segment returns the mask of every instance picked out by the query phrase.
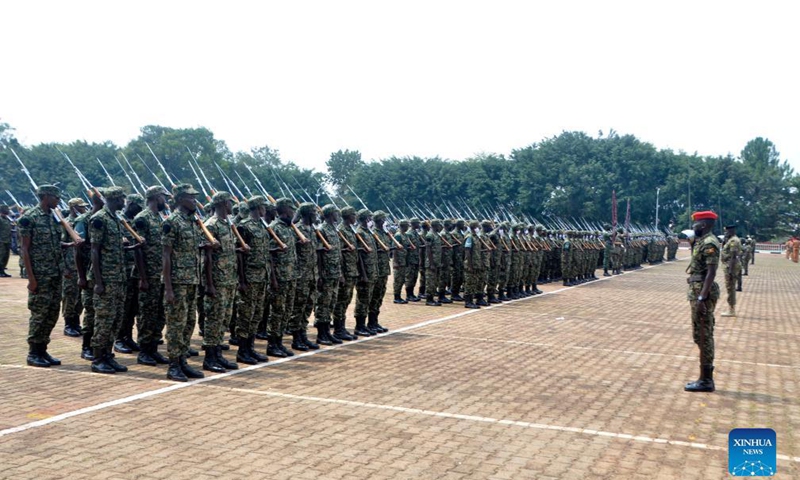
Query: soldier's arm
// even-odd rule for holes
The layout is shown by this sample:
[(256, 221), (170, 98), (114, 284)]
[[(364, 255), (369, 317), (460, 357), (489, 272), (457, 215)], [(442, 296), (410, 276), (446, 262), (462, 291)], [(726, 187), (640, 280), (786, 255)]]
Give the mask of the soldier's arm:
[(135, 266), (139, 276), (139, 291), (146, 291), (150, 288), (147, 279), (144, 255), (142, 249), (138, 248), (133, 250)]
[(211, 298), (214, 298), (216, 294), (215, 286), (214, 285), (212, 272), (213, 266), (213, 257), (210, 249), (206, 248), (208, 249), (204, 249), (204, 254), (205, 260), (204, 264), (205, 284), (205, 295)]
[(165, 301), (168, 303), (174, 303), (175, 298), (174, 298), (171, 274), (172, 268), (172, 255), (173, 249), (171, 245), (164, 244), (162, 250), (162, 274), (164, 286)]
[(32, 263), (30, 257), (31, 237), (26, 235), (22, 237), (21, 255), (28, 277), (28, 290), (32, 293), (37, 293), (38, 287), (38, 283), (34, 271), (32, 267)]
[(94, 292), (101, 295), (104, 293), (105, 289), (104, 282), (101, 271), (101, 252), (100, 254), (101, 245), (97, 243), (93, 243), (91, 251), (92, 265), (92, 271), (94, 275), (95, 281)]

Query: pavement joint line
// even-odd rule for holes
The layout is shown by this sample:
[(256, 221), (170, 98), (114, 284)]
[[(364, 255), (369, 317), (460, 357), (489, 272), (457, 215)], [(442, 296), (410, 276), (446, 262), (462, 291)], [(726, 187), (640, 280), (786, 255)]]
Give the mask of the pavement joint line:
[[(576, 346), (561, 346), (549, 343), (528, 342), (522, 341), (472, 337), (451, 335), (433, 334), (421, 332), (406, 333), (402, 332), (406, 335), (421, 336), (450, 339), (477, 341), (485, 341), (499, 343), (504, 343), (518, 345), (556, 348), (565, 349), (586, 350), (637, 355), (650, 356), (669, 357), (683, 359), (697, 360), (697, 356), (692, 356), (668, 354), (652, 352), (643, 352), (605, 348)], [(745, 365), (771, 367), (777, 368), (800, 369), (800, 367), (792, 365), (773, 364), (721, 359), (714, 360), (720, 362), (740, 364)]]
[(60, 368), (52, 368), (46, 369), (44, 368), (18, 364), (0, 364), (0, 369), (4, 368), (15, 369), (22, 369), (34, 372), (74, 375), (84, 375), (93, 377), (99, 379), (109, 379), (129, 381), (167, 383), (171, 384), (175, 382), (162, 379), (157, 379), (145, 378), (134, 375), (104, 375), (101, 377), (96, 373), (89, 371), (83, 371), (71, 370)]
[[(369, 337), (361, 337), (356, 340), (333, 346), (267, 362), (187, 382), (173, 384), (162, 388), (124, 397), (56, 415), (40, 420), (5, 429), (0, 431), (0, 438), (9, 435), (59, 422), (74, 417), (163, 394), (259, 369), (269, 367), (346, 347), (352, 345), (389, 336), (471, 315), (483, 312), (495, 308), (501, 308), (518, 302), (529, 301), (549, 295), (553, 295), (615, 278), (616, 277), (601, 277), (594, 281), (585, 283), (570, 287), (565, 287), (534, 296), (508, 301), (501, 304), (495, 304), (479, 309), (472, 309), (398, 328), (389, 332)], [(684, 259), (680, 258), (674, 261), (645, 266), (630, 273), (636, 273), (660, 266), (673, 264)]]
[[(646, 443), (655, 443), (687, 447), (712, 451), (727, 451), (727, 447), (694, 442), (687, 442), (678, 440), (604, 431), (577, 427), (570, 427), (513, 420), (428, 410), (390, 405), (331, 398), (301, 395), (287, 393), (210, 385), (203, 385), (204, 387), (228, 391), (295, 400), (325, 403), (382, 410), (475, 422), (514, 426), (539, 430), (547, 430), (578, 434), (599, 436)], [(783, 460), (793, 462), (800, 462), (800, 458), (778, 453), (777, 458)]]

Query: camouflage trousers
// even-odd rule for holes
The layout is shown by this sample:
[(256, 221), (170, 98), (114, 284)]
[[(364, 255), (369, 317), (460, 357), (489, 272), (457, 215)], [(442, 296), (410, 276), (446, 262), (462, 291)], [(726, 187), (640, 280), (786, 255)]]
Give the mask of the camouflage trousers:
[(84, 309), (81, 329), (82, 335), (92, 337), (94, 330), (95, 311), (93, 295), (94, 281), (87, 278), (87, 288), (81, 291), (81, 301)]
[(426, 295), (436, 295), (442, 288), (442, 271), (441, 267), (437, 268), (432, 267), (428, 267), (425, 271), (426, 285)]
[(190, 284), (173, 284), (174, 303), (165, 303), (166, 336), (167, 342), (167, 349), (170, 360), (176, 360), (188, 354), (191, 338), (197, 319), (197, 303), (196, 298), (198, 285)]
[(91, 343), (92, 348), (112, 348), (122, 321), (124, 310), (126, 288), (124, 282), (109, 282), (105, 284), (105, 290), (103, 294), (94, 293), (93, 300), (95, 312), (94, 327)]
[(265, 298), (267, 286), (266, 282), (256, 282), (248, 284), (244, 292), (240, 291), (236, 292), (236, 321), (232, 333), (238, 337), (244, 339), (257, 333), (258, 327), (264, 316), (264, 311), (266, 303)]
[(354, 314), (356, 318), (363, 317), (367, 317), (370, 310), (372, 296), (375, 289), (376, 279), (371, 279), (366, 282), (357, 282), (355, 286), (356, 292), (356, 301)]
[(215, 346), (222, 345), (224, 338), (224, 333), (231, 318), (236, 294), (237, 285), (222, 285), (214, 287), (216, 291), (214, 297), (205, 296), (204, 302), (205, 320), (203, 341), (202, 342), (203, 347)]
[(369, 308), (369, 312), (376, 314), (380, 313), (380, 308), (383, 302), (386, 291), (387, 290), (388, 276), (378, 276), (374, 285), (370, 300)]
[(401, 296), (402, 294), (403, 287), (405, 283), (406, 269), (408, 268), (405, 266), (393, 266), (393, 294), (396, 296)]
[(702, 290), (703, 282), (694, 282), (689, 284), (688, 298), (690, 302), (693, 331), (693, 340), (698, 345), (700, 352), (700, 364), (705, 365), (713, 365), (715, 353), (714, 340), (714, 330), (715, 322), (714, 313), (716, 304), (719, 298), (720, 293), (718, 284), (714, 282), (707, 300), (705, 301), (707, 310), (705, 315), (701, 315), (698, 309), (698, 303), (696, 300)]
[(481, 269), (471, 270), (465, 266), (464, 270), (465, 278), (464, 288), (467, 295), (475, 295), (483, 293), (484, 280), (485, 272)]
[(724, 274), (725, 284), (727, 295), (727, 302), (730, 307), (736, 307), (736, 287), (740, 277), (741, 269), (737, 267), (732, 273), (725, 265)]
[(145, 345), (150, 344), (154, 344), (161, 340), (165, 323), (164, 302), (163, 304), (164, 292), (164, 288), (159, 277), (155, 277), (148, 279), (148, 290), (143, 292), (139, 292), (138, 297), (139, 314), (137, 318), (137, 322), (138, 342)]
[(0, 243), (0, 271), (4, 271), (7, 267), (10, 256), (11, 248), (11, 244), (3, 242), (4, 243)]
[(612, 268), (612, 248), (608, 247), (605, 247), (603, 251), (603, 266), (604, 270), (607, 270)]
[(129, 336), (133, 339), (132, 331), (136, 318), (139, 313), (138, 304), (139, 288), (138, 290), (139, 278), (129, 278), (126, 283), (125, 288), (125, 294), (122, 319), (117, 338), (120, 338)]
[(36, 294), (28, 292), (28, 308), (30, 312), (28, 342), (36, 344), (48, 344), (50, 340), (50, 335), (57, 322), (59, 316), (61, 296), (61, 277), (54, 277), (48, 278), (42, 277), (37, 279), (38, 285)]
[(508, 252), (503, 252), (500, 257), (497, 284), (496, 286), (499, 294), (509, 286), (511, 268), (511, 257)]
[(62, 306), (62, 315), (65, 321), (73, 318), (77, 320), (79, 319), (83, 310), (83, 306), (81, 300), (81, 291), (78, 285), (78, 276), (76, 272), (73, 272), (70, 278), (63, 277), (61, 286)]
[(408, 264), (405, 268), (405, 284), (407, 291), (413, 292), (417, 282), (417, 278), (419, 274), (419, 264)]
[(442, 267), (440, 269), (440, 278), (439, 282), (441, 290), (450, 286), (451, 275), (452, 265), (447, 263), (443, 263)]
[(459, 293), (464, 283), (464, 273), (463, 256), (463, 252), (456, 252), (454, 256), (454, 263), (451, 278), (451, 289), (454, 295)]
[(486, 286), (486, 293), (491, 295), (496, 293), (500, 268), (499, 261), (495, 262), (495, 264), (491, 265), (486, 273), (487, 273)]
[(283, 335), (284, 331), (287, 327), (292, 313), (296, 288), (297, 284), (296, 280), (286, 281), (278, 280), (278, 286), (274, 294), (274, 301), (271, 306), (271, 310), (267, 324), (267, 334), (278, 337)]
[(337, 296), (333, 312), (333, 320), (345, 322), (347, 309), (353, 298), (353, 291), (356, 285), (357, 277), (344, 277), (344, 283), (339, 285)]
[(322, 280), (322, 290), (317, 293), (315, 308), (315, 326), (326, 324), (330, 325), (332, 321), (332, 313), (336, 305), (340, 286), (338, 278), (327, 278)]
[(316, 282), (313, 275), (297, 280), (292, 312), (289, 321), (288, 327), (289, 331), (306, 330), (309, 323), (308, 320), (313, 310), (316, 296)]

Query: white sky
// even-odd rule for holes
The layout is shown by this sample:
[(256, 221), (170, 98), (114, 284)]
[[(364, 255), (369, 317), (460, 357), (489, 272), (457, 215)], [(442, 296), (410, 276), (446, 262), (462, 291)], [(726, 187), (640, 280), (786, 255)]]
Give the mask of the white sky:
[(798, 2), (494, 1), (315, 2), (205, 1), (26, 1), (2, 2), (2, 72), (0, 76), (0, 121), (11, 123), (22, 143), (110, 140), (124, 146), (147, 123), (173, 127), (207, 126), (234, 151), (265, 145), (279, 149), (283, 158), (321, 171), (332, 150), (359, 149), (366, 160), (396, 155), (417, 155), (461, 159), (480, 152), (505, 153), (567, 130), (628, 132), (659, 147), (705, 154), (738, 154), (748, 140), (765, 135), (800, 172), (798, 29)]

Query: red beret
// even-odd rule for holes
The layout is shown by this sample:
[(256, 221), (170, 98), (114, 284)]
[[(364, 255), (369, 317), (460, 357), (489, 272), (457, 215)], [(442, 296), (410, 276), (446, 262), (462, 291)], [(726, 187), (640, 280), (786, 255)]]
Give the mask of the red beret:
[(692, 214), (692, 221), (709, 220), (715, 220), (719, 217), (712, 211), (699, 211)]

